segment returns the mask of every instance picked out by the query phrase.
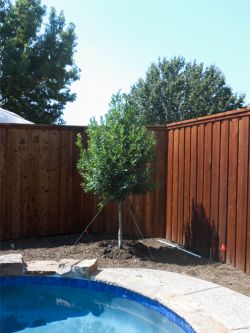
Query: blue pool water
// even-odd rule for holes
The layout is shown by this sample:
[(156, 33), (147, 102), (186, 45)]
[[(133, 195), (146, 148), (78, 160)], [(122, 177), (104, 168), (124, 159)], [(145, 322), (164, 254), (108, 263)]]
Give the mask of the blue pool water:
[(85, 280), (68, 279), (52, 277), (11, 277), (11, 278), (0, 278), (1, 298), (1, 316), (0, 333), (7, 333), (17, 332), (30, 333), (124, 333), (137, 333), (141, 332), (146, 333), (185, 333), (194, 333), (191, 327), (181, 318), (157, 302), (140, 295), (119, 287), (110, 286), (100, 282)]

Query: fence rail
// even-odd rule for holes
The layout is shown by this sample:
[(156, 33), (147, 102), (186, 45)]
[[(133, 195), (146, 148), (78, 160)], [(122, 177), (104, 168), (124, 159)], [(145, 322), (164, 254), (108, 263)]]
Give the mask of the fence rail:
[[(204, 255), (224, 261), (250, 274), (250, 113), (250, 108), (243, 109), (171, 124), (166, 126), (153, 126), (148, 128), (157, 134), (156, 172), (154, 180), (161, 185), (154, 192), (139, 196), (132, 196), (125, 201), (125, 208), (132, 207), (140, 228), (145, 236), (154, 237), (165, 237)], [(0, 226), (1, 240), (81, 232), (97, 211), (97, 198), (89, 194), (85, 194), (80, 187), (80, 178), (76, 170), (76, 164), (78, 153), (75, 142), (77, 132), (83, 133), (83, 143), (87, 145), (86, 127), (0, 124)], [(117, 233), (117, 207), (113, 204), (108, 204), (92, 227), (92, 232), (104, 232), (112, 234)], [(136, 228), (133, 224), (128, 209), (124, 209), (124, 233), (131, 236), (139, 236)]]

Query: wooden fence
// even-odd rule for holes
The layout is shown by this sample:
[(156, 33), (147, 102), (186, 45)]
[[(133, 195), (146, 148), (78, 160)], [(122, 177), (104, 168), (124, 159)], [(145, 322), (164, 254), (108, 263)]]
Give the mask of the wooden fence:
[[(156, 170), (155, 179), (159, 186), (154, 192), (141, 196), (132, 196), (125, 201), (125, 208), (132, 207), (139, 226), (145, 236), (154, 237), (165, 237), (206, 256), (225, 261), (250, 274), (250, 130), (250, 108), (244, 109), (163, 126), (149, 127), (156, 132), (158, 142), (155, 162)], [(75, 140), (77, 132), (83, 133), (83, 143), (87, 144), (86, 127), (0, 124), (0, 234), (1, 240), (81, 232), (97, 211), (97, 198), (83, 192), (80, 186), (80, 178), (76, 170), (76, 163), (78, 156)], [(117, 207), (110, 203), (101, 213), (91, 228), (91, 232), (104, 232), (112, 234), (117, 233)], [(133, 223), (128, 209), (124, 209), (124, 235), (139, 236), (138, 231)]]
[[(82, 133), (85, 146), (87, 141), (85, 127), (24, 125), (12, 125), (0, 124), (0, 228), (1, 240), (15, 239), (39, 236), (73, 233), (82, 231), (96, 213), (98, 201), (94, 196), (84, 193), (80, 186), (81, 180), (76, 169), (76, 164), (78, 157), (78, 152), (75, 143), (77, 133)], [(164, 180), (165, 151), (166, 147), (164, 127), (154, 127), (158, 141), (156, 164), (157, 170), (155, 178), (158, 183), (163, 182), (157, 190), (144, 196), (130, 197), (125, 203), (126, 208), (132, 207), (138, 223), (144, 235), (158, 236), (165, 237), (165, 206), (164, 193), (165, 189)], [(101, 213), (92, 227), (91, 231), (96, 232), (117, 233), (117, 207), (113, 204), (109, 204)], [(127, 209), (124, 209), (124, 234), (138, 237), (138, 231), (132, 221)]]
[(185, 246), (208, 257), (225, 261), (241, 270), (250, 273), (250, 153), (250, 133), (249, 128), (250, 108), (172, 124), (167, 126), (168, 146), (167, 186), (166, 207), (166, 238)]

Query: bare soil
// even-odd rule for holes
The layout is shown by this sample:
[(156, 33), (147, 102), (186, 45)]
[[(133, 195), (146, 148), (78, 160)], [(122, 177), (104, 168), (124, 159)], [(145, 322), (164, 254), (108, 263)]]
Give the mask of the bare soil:
[(25, 261), (38, 260), (58, 260), (64, 258), (89, 259), (96, 258), (100, 268), (109, 267), (142, 268), (164, 270), (189, 275), (216, 283), (246, 295), (250, 297), (250, 276), (228, 265), (215, 262), (210, 263), (208, 259), (195, 257), (180, 250), (161, 243), (158, 239), (148, 239), (141, 241), (130, 239), (125, 239), (121, 251), (117, 247), (117, 241), (113, 238), (103, 234), (99, 235), (88, 234), (83, 236), (77, 244), (73, 245), (78, 238), (78, 234), (48, 237), (43, 237), (20, 240), (1, 242), (0, 255), (17, 252), (22, 254)]

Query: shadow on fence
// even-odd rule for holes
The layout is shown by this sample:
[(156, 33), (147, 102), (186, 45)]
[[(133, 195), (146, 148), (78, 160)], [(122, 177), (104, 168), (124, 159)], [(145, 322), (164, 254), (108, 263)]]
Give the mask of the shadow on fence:
[(219, 243), (219, 238), (214, 221), (213, 219), (212, 221), (207, 217), (205, 209), (202, 204), (198, 204), (192, 199), (192, 209), (191, 224), (188, 224), (185, 229), (185, 247), (190, 250), (194, 251), (208, 258), (211, 257), (211, 259), (216, 260), (220, 260)]

